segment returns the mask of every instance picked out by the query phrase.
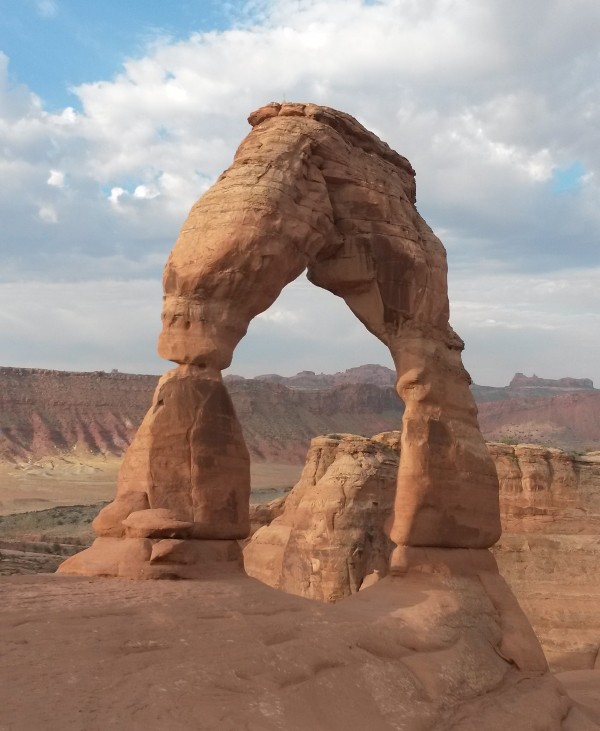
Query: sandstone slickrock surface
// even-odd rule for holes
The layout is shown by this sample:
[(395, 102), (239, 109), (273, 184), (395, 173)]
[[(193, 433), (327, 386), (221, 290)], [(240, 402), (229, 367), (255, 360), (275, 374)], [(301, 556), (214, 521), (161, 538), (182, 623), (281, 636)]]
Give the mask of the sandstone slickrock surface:
[(534, 636), (487, 551), (417, 549), (404, 577), (389, 577), (334, 606), (279, 592), (251, 578), (217, 571), (198, 582), (135, 582), (62, 576), (0, 577), (0, 704), (2, 723), (13, 731), (79, 731), (84, 728), (120, 731), (240, 731), (441, 731), (598, 731), (585, 706), (575, 707), (560, 684), (547, 671)]

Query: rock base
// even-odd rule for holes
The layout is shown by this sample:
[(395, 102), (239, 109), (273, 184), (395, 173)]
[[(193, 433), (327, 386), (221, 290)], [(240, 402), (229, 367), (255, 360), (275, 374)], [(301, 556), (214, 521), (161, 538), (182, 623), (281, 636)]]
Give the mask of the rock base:
[(216, 573), (226, 575), (233, 573), (243, 573), (243, 562), (241, 549), (237, 541), (231, 540), (156, 539), (148, 538), (120, 538), (100, 537), (94, 541), (91, 547), (71, 557), (61, 564), (56, 573), (92, 577), (112, 577), (143, 580), (180, 579), (200, 579), (211, 577)]

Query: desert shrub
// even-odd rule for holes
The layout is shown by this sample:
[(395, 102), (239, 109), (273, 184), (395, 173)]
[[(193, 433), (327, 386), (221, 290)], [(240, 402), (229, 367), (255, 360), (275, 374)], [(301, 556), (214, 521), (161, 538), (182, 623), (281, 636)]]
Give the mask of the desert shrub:
[(52, 546), (52, 552), (55, 554), (62, 554), (62, 549), (61, 545), (57, 542), (54, 542)]

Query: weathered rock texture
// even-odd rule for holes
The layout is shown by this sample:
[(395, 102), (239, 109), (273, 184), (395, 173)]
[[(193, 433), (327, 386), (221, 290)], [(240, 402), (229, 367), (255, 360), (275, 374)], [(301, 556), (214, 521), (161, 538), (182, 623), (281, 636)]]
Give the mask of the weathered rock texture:
[(117, 731), (242, 731), (507, 731), (598, 731), (585, 706), (575, 707), (558, 681), (549, 673), (527, 621), (499, 575), (488, 550), (417, 549), (405, 576), (387, 578), (334, 606), (286, 594), (237, 573), (224, 580), (217, 573), (201, 582), (129, 582), (56, 576), (0, 577), (0, 637), (5, 638), (0, 655), (0, 704), (2, 723), (12, 731), (106, 729)]
[[(284, 286), (308, 268), (309, 279), (343, 298), (366, 327), (389, 347), (398, 374), (397, 391), (405, 403), (396, 495), (392, 505), (398, 437), (330, 439), (316, 445), (303, 476), (306, 491), (314, 491), (319, 517), (298, 489), (291, 499), (290, 512), (274, 519), (300, 542), (310, 536), (320, 584), (307, 587), (315, 595), (337, 598), (341, 592), (335, 534), (358, 549), (345, 564), (349, 583), (359, 574), (382, 567), (387, 539), (381, 527), (368, 546), (355, 544), (365, 522), (378, 523), (390, 512), (388, 531), (393, 544), (389, 576), (348, 599), (345, 608), (328, 607), (330, 617), (338, 616), (335, 632), (314, 621), (308, 641), (300, 640), (298, 616), (264, 639), (272, 654), (251, 652), (241, 610), (252, 600), (251, 579), (230, 572), (218, 607), (229, 590), (227, 636), (197, 654), (217, 658), (216, 668), (202, 667), (202, 685), (193, 696), (214, 703), (212, 719), (202, 703), (205, 727), (263, 729), (405, 728), (409, 731), (443, 728), (461, 730), (518, 728), (545, 731), (573, 730), (571, 702), (550, 673), (535, 635), (487, 549), (500, 535), (497, 475), (476, 421), (477, 410), (461, 360), (462, 342), (449, 326), (445, 250), (415, 209), (414, 172), (408, 162), (345, 114), (308, 104), (271, 104), (249, 116), (254, 129), (237, 151), (233, 165), (195, 205), (166, 266), (160, 354), (180, 365), (161, 379), (151, 408), (132, 444), (120, 474), (117, 499), (98, 516), (99, 537), (92, 547), (62, 564), (62, 573), (154, 578), (209, 578), (236, 566), (236, 541), (249, 533), (249, 458), (237, 419), (221, 377), (251, 320), (274, 302)], [(274, 629), (282, 612), (263, 584), (254, 609)], [(228, 644), (237, 646), (223, 676), (221, 663)], [(301, 566), (294, 582), (306, 582), (306, 570)], [(207, 692), (205, 678), (218, 676)], [(281, 572), (296, 570), (284, 561)], [(300, 613), (308, 600), (297, 598)]]
[(396, 508), (390, 537), (399, 545), (482, 547), (493, 545), (499, 534), (496, 475), (476, 422), (476, 407), (468, 388), (470, 380), (459, 358), (463, 343), (449, 326), (445, 250), (415, 209), (414, 171), (408, 162), (347, 115), (310, 104), (272, 104), (249, 116), (254, 129), (238, 149), (233, 165), (193, 208), (167, 264), (164, 277), (165, 299), (159, 353), (165, 358), (206, 368), (223, 369), (230, 364), (233, 351), (252, 319), (274, 302), (283, 288), (306, 269), (312, 282), (342, 297), (367, 328), (390, 348), (398, 376), (397, 389), (406, 406)]
[(244, 551), (245, 566), (247, 573), (276, 588), (306, 597), (333, 603), (359, 590), (365, 577), (372, 574), (383, 578), (388, 572), (389, 558), (394, 545), (384, 533), (384, 524), (392, 514), (395, 497), (400, 431), (375, 436), (371, 439), (352, 435), (332, 435), (313, 439), (300, 480), (286, 498), (267, 508), (253, 511), (256, 523), (262, 518), (266, 523), (256, 531)]
[(489, 444), (496, 465), (501, 485), (500, 499), (504, 532), (500, 541), (493, 549), (502, 573), (512, 587), (541, 641), (548, 660), (555, 669), (590, 669), (600, 664), (600, 454), (575, 455), (556, 449), (541, 448), (531, 445), (508, 446), (501, 444)]
[[(505, 532), (492, 550), (505, 577), (518, 598), (541, 641), (553, 669), (600, 668), (600, 464), (599, 456), (574, 456), (560, 450), (521, 445), (488, 444), (499, 475), (501, 516)], [(398, 443), (398, 432), (368, 440), (350, 435), (314, 439), (302, 478), (285, 500), (253, 510), (254, 535), (244, 552), (246, 571), (267, 584), (299, 595), (335, 602), (386, 574), (392, 543), (386, 539), (383, 527), (392, 512), (393, 470), (397, 455), (383, 446), (383, 442)]]
[(585, 447), (600, 448), (600, 392), (580, 392), (543, 398), (523, 398), (491, 403), (482, 403), (479, 407), (479, 419), (482, 431), (489, 440), (510, 439), (520, 443), (549, 444), (564, 448)]
[(121, 455), (130, 444), (148, 408), (158, 379), (154, 376), (98, 372), (82, 373), (37, 369), (2, 367), (0, 371), (0, 459), (12, 461), (24, 461), (64, 452), (87, 455), (91, 452), (107, 455)]
[(524, 444), (513, 446), (500, 443), (489, 443), (488, 448), (494, 460), (500, 483), (500, 505), (504, 531), (522, 533), (583, 534), (600, 535), (600, 453), (592, 453), (585, 455), (575, 455), (559, 449), (539, 447), (535, 445)]
[[(83, 460), (94, 454), (120, 458), (129, 446), (149, 407), (158, 382), (158, 376), (95, 372), (84, 373), (21, 368), (0, 368), (0, 462), (25, 463), (67, 454)], [(331, 375), (303, 372), (289, 378), (273, 374), (250, 379), (227, 375), (223, 379), (231, 396), (252, 461), (303, 465), (311, 439), (317, 435), (331, 432), (370, 435), (399, 428), (405, 408), (392, 386), (396, 379), (395, 372), (382, 366), (366, 365)], [(497, 438), (511, 436), (520, 440), (580, 447), (600, 445), (600, 421), (596, 418), (599, 404), (595, 395), (580, 393), (589, 379), (565, 379), (554, 381), (537, 378), (533, 385), (515, 386), (496, 388), (471, 384), (476, 403), (529, 397), (513, 409), (491, 404), (480, 408), (479, 420), (484, 436)], [(552, 399), (535, 404), (530, 397), (546, 397), (570, 392), (581, 395), (579, 400)], [(537, 382), (559, 384), (546, 387)]]

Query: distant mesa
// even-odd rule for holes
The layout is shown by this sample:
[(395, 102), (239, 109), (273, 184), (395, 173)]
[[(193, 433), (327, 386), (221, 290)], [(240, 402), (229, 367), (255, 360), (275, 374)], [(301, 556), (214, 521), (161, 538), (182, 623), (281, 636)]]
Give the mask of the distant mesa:
[[(307, 370), (302, 371), (293, 376), (288, 377), (275, 374), (268, 374), (256, 376), (253, 380), (257, 380), (280, 384), (292, 389), (322, 390), (349, 383), (366, 383), (383, 387), (394, 387), (397, 379), (395, 371), (384, 366), (376, 364), (368, 364), (332, 374), (317, 374), (313, 371)], [(229, 375), (224, 378), (225, 381), (241, 380), (241, 376)]]
[(574, 390), (595, 390), (591, 379), (585, 378), (578, 379), (569, 377), (558, 379), (547, 379), (541, 378), (534, 374), (530, 377), (526, 376), (522, 373), (516, 373), (510, 384), (509, 388), (531, 388), (544, 387), (571, 391)]

